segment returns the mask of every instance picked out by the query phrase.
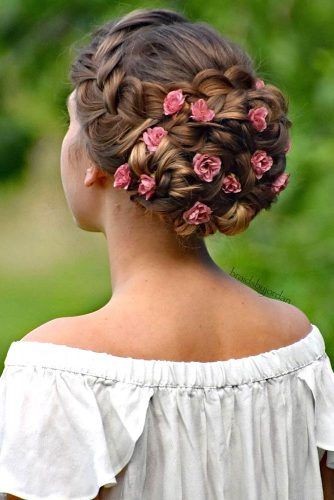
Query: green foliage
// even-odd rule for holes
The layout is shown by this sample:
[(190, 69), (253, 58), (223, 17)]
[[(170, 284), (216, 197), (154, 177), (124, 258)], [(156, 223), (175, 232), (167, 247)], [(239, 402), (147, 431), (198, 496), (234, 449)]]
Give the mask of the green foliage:
[(25, 156), (27, 151), (31, 146), (33, 139), (30, 130), (24, 129), (10, 116), (0, 116), (0, 135), (1, 139), (0, 146), (0, 176), (1, 180), (5, 181), (19, 178), (22, 174), (25, 166)]
[[(278, 86), (289, 97), (292, 141), (292, 149), (288, 157), (287, 170), (291, 175), (289, 187), (270, 211), (260, 214), (245, 233), (231, 238), (216, 235), (208, 239), (209, 248), (223, 268), (228, 271), (234, 266), (240, 274), (255, 277), (270, 288), (284, 293), (298, 307), (324, 332), (330, 353), (334, 360), (332, 297), (334, 292), (333, 215), (334, 170), (332, 164), (334, 149), (332, 138), (334, 130), (334, 54), (333, 45), (334, 3), (330, 0), (315, 1), (287, 0), (280, 2), (273, 0), (210, 0), (204, 3), (199, 0), (152, 2), (130, 1), (116, 4), (105, 0), (52, 0), (43, 4), (35, 0), (2, 0), (0, 7), (0, 48), (1, 60), (0, 87), (1, 96), (0, 107), (0, 181), (19, 175), (27, 168), (27, 177), (34, 164), (30, 156), (45, 140), (54, 147), (50, 137), (60, 137), (64, 133), (65, 99), (70, 90), (68, 71), (75, 47), (85, 43), (94, 27), (115, 16), (139, 7), (162, 7), (175, 8), (195, 21), (208, 22), (224, 35), (241, 44), (253, 58), (260, 77)], [(11, 286), (11, 276), (16, 276), (14, 268), (0, 269), (3, 276), (0, 308), (3, 330), (8, 341), (32, 326), (33, 318), (50, 318), (54, 312), (58, 315), (75, 314), (92, 298), (90, 284), (94, 282), (95, 304), (102, 304), (108, 295), (109, 279), (106, 260), (98, 286), (92, 272), (85, 283), (85, 293), (79, 285), (82, 268), (75, 267), (76, 255), (75, 249), (50, 268), (50, 275), (37, 279), (34, 270), (27, 272)], [(24, 188), (20, 182), (17, 188), (1, 194), (0, 207), (4, 214), (15, 198), (24, 196)], [(75, 284), (71, 297), (64, 298), (68, 277), (66, 273), (59, 277), (59, 269), (72, 269), (78, 272), (71, 275)], [(52, 275), (58, 284), (53, 292), (52, 301), (41, 299), (46, 282), (51, 285)], [(6, 226), (5, 244), (18, 236)], [(51, 147), (45, 161), (54, 162)], [(7, 311), (26, 311), (14, 317)], [(94, 271), (98, 265), (96, 261), (88, 261)], [(8, 215), (15, 218), (15, 210), (8, 210)], [(37, 301), (25, 300), (35, 294)]]

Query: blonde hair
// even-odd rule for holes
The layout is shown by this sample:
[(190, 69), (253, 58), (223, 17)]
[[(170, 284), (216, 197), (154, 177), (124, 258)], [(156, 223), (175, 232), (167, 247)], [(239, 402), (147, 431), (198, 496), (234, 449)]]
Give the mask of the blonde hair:
[[(201, 22), (192, 23), (179, 13), (165, 9), (137, 9), (94, 30), (90, 44), (80, 49), (71, 67), (70, 80), (75, 87), (76, 110), (88, 155), (100, 168), (112, 175), (121, 164), (129, 163), (132, 178), (128, 190), (137, 190), (140, 174), (154, 175), (156, 186), (155, 196), (148, 200), (136, 192), (129, 197), (150, 213), (154, 213), (181, 237), (193, 236), (204, 237), (217, 231), (230, 236), (245, 230), (256, 214), (262, 209), (268, 209), (278, 196), (269, 187), (284, 171), (286, 164), (286, 146), (289, 140), (288, 130), (292, 124), (286, 115), (288, 108), (287, 100), (276, 86), (267, 84), (262, 88), (255, 88), (257, 77), (249, 55), (235, 43), (217, 33), (211, 26)], [(192, 157), (198, 152), (220, 156), (222, 163), (221, 172), (210, 182), (204, 182), (193, 172)], [(199, 199), (213, 210), (210, 221), (196, 225), (187, 223), (181, 215)], [(215, 112), (215, 121), (201, 123), (189, 120), (191, 102), (203, 97)], [(168, 92), (180, 88), (187, 97), (182, 110), (173, 117), (163, 115), (163, 102)], [(166, 128), (168, 134), (155, 152), (148, 153), (141, 137), (146, 129), (157, 125)], [(258, 180), (249, 162), (254, 150), (265, 150), (273, 159), (273, 166)], [(249, 109), (265, 105), (268, 110), (267, 129), (260, 133), (254, 129), (247, 118)], [(236, 193), (225, 193), (221, 188), (225, 173), (236, 173), (243, 189)]]

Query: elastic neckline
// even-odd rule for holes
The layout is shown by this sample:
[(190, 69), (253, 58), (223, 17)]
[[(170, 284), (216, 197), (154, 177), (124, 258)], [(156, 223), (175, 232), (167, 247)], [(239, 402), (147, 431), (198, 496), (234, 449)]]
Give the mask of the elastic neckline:
[(233, 358), (226, 360), (202, 362), (198, 361), (178, 361), (158, 359), (146, 359), (126, 357), (54, 343), (22, 340), (13, 342), (10, 346), (5, 361), (5, 366), (18, 365), (35, 366), (88, 375), (105, 379), (111, 379), (121, 382), (153, 386), (179, 386), (216, 387), (231, 386), (258, 381), (283, 375), (302, 367), (325, 355), (325, 343), (322, 335), (317, 326), (311, 323), (312, 329), (306, 336), (291, 344), (258, 354), (240, 358)]

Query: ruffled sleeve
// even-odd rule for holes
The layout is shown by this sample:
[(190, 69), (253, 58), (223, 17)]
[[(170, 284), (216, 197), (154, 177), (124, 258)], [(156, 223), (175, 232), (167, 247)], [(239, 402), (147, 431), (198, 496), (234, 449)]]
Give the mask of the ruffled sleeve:
[(322, 357), (302, 369), (298, 373), (298, 377), (306, 383), (308, 390), (312, 393), (314, 404), (314, 432), (316, 444), (320, 452), (319, 456), (323, 455), (323, 450), (327, 451), (327, 456), (326, 463), (327, 467), (334, 469), (334, 373), (328, 355), (325, 353)]
[(143, 430), (149, 401), (154, 389), (148, 386), (141, 386), (89, 375), (40, 366), (23, 366), (7, 365), (0, 378), (0, 498), (5, 498), (5, 492), (30, 500), (87, 500), (95, 498), (102, 486), (113, 486), (117, 483), (116, 476), (130, 460), (136, 443)]

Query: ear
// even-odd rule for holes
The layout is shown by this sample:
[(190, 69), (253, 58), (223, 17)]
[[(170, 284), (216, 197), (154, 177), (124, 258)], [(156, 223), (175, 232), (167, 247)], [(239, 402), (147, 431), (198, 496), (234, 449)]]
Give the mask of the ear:
[(97, 182), (101, 179), (103, 180), (107, 178), (107, 173), (106, 173), (101, 169), (95, 166), (91, 166), (86, 169), (86, 172), (84, 182), (85, 186), (89, 187), (90, 186)]

